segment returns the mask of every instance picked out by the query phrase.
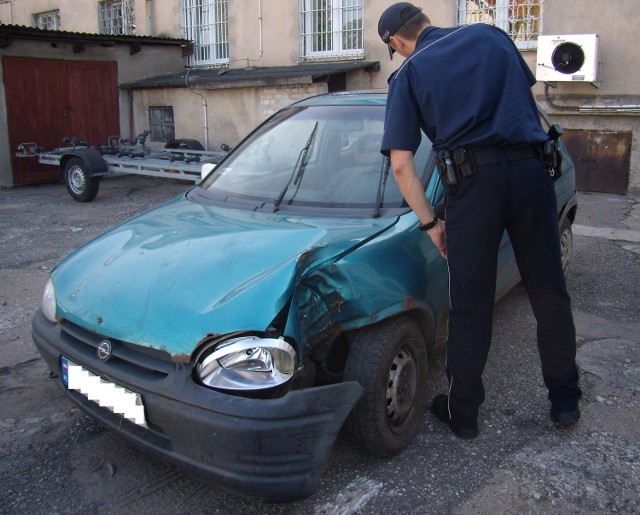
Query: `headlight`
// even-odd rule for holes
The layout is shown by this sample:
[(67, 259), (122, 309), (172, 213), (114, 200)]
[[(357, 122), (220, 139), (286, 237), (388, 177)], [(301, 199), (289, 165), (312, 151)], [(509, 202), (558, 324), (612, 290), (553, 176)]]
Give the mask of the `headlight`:
[(44, 316), (50, 321), (56, 323), (56, 304), (54, 287), (51, 278), (49, 278), (44, 291), (41, 305)]
[(242, 336), (204, 350), (196, 360), (195, 369), (197, 378), (206, 386), (217, 389), (237, 391), (247, 391), (268, 389), (284, 384), (292, 377), (295, 366), (295, 350), (283, 339), (261, 338), (254, 336)]

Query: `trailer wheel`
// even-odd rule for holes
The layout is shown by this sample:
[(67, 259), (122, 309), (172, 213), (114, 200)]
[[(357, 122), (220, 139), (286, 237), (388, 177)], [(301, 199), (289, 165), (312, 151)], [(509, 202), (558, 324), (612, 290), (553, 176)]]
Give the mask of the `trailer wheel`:
[(67, 161), (64, 173), (64, 179), (68, 193), (77, 201), (82, 202), (90, 202), (96, 197), (99, 187), (99, 177), (90, 174), (87, 166), (81, 158), (73, 157)]

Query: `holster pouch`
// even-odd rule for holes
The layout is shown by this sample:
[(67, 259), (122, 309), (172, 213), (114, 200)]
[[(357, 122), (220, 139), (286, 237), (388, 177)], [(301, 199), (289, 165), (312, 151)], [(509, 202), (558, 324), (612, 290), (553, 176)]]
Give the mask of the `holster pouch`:
[(471, 177), (477, 174), (477, 169), (476, 164), (473, 158), (473, 154), (463, 147), (457, 147), (453, 153), (453, 161), (457, 168), (459, 174), (462, 179)]
[(462, 180), (474, 176), (477, 172), (476, 165), (471, 153), (466, 150), (462, 147), (458, 147), (454, 151), (442, 150), (437, 152), (437, 162), (441, 177), (444, 183), (450, 186), (455, 186)]
[(450, 186), (455, 186), (461, 180), (458, 174), (454, 163), (450, 151), (445, 149), (437, 152), (436, 157), (441, 179), (444, 183)]
[(546, 165), (548, 166), (550, 175), (555, 182), (561, 175), (561, 166), (562, 156), (559, 150), (558, 141), (564, 130), (559, 125), (555, 124), (550, 127), (548, 134), (550, 138), (544, 143), (543, 152)]

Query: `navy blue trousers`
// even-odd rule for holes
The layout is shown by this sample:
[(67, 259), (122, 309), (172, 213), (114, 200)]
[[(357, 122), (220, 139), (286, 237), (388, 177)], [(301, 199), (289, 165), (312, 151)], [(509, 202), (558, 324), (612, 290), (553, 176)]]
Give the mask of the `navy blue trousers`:
[(520, 274), (537, 322), (537, 341), (542, 367), (542, 373), (552, 407), (559, 411), (574, 411), (581, 396), (575, 359), (576, 344), (570, 297), (566, 288), (561, 262), (557, 206), (553, 182), (542, 158), (529, 158), (480, 166), (476, 175), (459, 183), (454, 193), (446, 196), (446, 232), (451, 306), (446, 359), (446, 369), (449, 382), (449, 410), (452, 421), (464, 428), (476, 427), (479, 408), (485, 397), (482, 375), (487, 360), (492, 334), (492, 322), (496, 283), (498, 250), (505, 228), (511, 240)]

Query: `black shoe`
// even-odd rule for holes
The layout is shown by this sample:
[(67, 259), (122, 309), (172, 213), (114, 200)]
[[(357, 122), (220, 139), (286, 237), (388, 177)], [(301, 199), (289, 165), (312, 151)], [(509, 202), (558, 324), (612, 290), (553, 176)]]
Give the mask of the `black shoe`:
[(477, 437), (479, 433), (478, 427), (471, 429), (463, 428), (453, 423), (449, 417), (448, 406), (448, 395), (440, 394), (434, 397), (431, 408), (432, 413), (440, 420), (448, 425), (452, 432), (458, 437), (464, 439), (473, 439)]
[(550, 416), (554, 423), (559, 426), (563, 427), (567, 427), (575, 425), (580, 419), (580, 411), (578, 408), (573, 411), (558, 411), (552, 408), (550, 412)]

